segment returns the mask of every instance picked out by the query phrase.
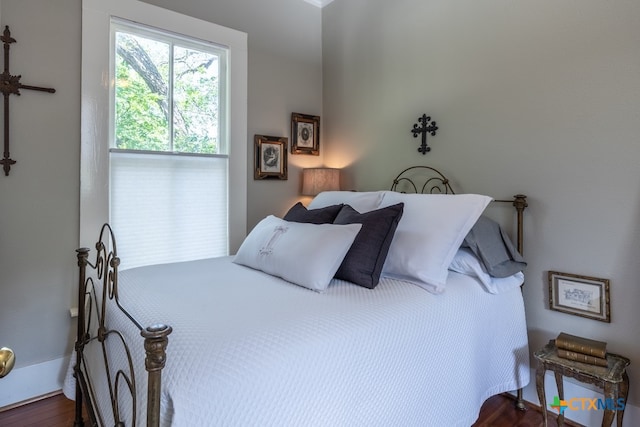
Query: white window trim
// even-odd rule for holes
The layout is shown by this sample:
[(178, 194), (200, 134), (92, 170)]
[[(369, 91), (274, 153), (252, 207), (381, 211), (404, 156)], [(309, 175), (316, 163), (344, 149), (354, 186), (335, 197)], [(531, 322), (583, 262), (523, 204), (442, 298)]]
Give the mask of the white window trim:
[(83, 0), (82, 25), (81, 133), (80, 214), (80, 246), (92, 247), (101, 225), (109, 221), (109, 191), (110, 91), (112, 83), (109, 76), (110, 28), (111, 17), (117, 17), (223, 45), (229, 48), (228, 71), (230, 88), (229, 111), (227, 116), (229, 133), (229, 253), (235, 253), (246, 235), (247, 207), (247, 78), (248, 74), (247, 34), (135, 0)]

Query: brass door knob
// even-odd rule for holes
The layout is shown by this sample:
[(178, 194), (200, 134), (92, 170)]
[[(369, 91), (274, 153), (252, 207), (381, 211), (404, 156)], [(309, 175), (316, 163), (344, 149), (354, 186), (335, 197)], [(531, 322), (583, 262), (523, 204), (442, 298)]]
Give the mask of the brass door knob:
[(4, 377), (4, 376), (8, 375), (14, 366), (15, 362), (15, 355), (13, 351), (8, 348), (4, 347), (0, 349), (0, 378)]

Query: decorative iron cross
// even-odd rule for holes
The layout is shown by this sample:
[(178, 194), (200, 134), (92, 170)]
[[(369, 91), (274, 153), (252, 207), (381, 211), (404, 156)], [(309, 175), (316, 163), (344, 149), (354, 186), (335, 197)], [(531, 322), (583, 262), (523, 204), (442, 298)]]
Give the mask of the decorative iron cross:
[(20, 83), (21, 75), (14, 76), (9, 73), (9, 58), (10, 44), (17, 41), (11, 37), (10, 31), (7, 25), (0, 39), (4, 45), (4, 70), (0, 77), (0, 90), (4, 97), (4, 147), (3, 158), (0, 162), (2, 164), (5, 176), (8, 176), (12, 165), (17, 162), (10, 158), (9, 141), (9, 95), (14, 94), (20, 96), (20, 89), (26, 89), (46, 92), (51, 93), (55, 93), (55, 89), (26, 85)]
[(435, 121), (431, 121), (431, 117), (430, 117), (423, 113), (423, 116), (418, 119), (421, 124), (421, 127), (418, 127), (418, 123), (414, 124), (411, 131), (415, 138), (420, 134), (422, 134), (422, 141), (421, 145), (418, 149), (419, 153), (420, 152), (424, 155), (432, 149), (427, 145), (427, 133), (431, 133), (434, 137), (438, 128)]

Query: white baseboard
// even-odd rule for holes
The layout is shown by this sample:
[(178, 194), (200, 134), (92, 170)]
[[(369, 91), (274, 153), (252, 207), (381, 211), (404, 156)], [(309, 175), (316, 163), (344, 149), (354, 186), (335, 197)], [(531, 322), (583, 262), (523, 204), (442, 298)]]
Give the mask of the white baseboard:
[[(573, 421), (585, 426), (600, 426), (602, 421), (603, 413), (601, 410), (572, 410), (568, 408), (564, 412), (565, 418)], [(564, 382), (564, 394), (565, 400), (574, 397), (594, 399), (603, 399), (602, 391), (598, 391), (581, 386), (579, 383), (566, 379)], [(545, 396), (547, 408), (551, 414), (557, 415), (557, 412), (548, 406), (558, 394), (554, 374), (548, 371), (545, 377)], [(625, 409), (623, 421), (623, 427), (631, 427), (640, 426), (640, 407), (628, 404)], [(531, 369), (531, 382), (523, 389), (523, 396), (526, 401), (542, 406), (538, 399), (535, 382), (535, 370)]]
[(14, 369), (9, 374), (0, 380), (0, 409), (21, 402), (30, 400), (62, 389), (63, 382), (69, 361), (69, 357), (59, 359)]

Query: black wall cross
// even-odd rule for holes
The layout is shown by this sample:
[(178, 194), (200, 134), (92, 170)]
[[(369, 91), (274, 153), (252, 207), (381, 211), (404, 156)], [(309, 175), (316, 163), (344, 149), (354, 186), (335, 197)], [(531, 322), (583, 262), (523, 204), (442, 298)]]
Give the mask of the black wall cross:
[(433, 137), (438, 129), (435, 121), (431, 121), (431, 117), (424, 114), (418, 119), (419, 123), (413, 124), (413, 129), (411, 130), (415, 139), (420, 133), (422, 136), (422, 140), (421, 145), (418, 149), (418, 152), (420, 152), (424, 155), (432, 149), (427, 145), (427, 134), (430, 133)]
[(11, 37), (10, 31), (7, 25), (0, 39), (4, 45), (4, 70), (0, 77), (0, 90), (4, 97), (4, 144), (3, 157), (0, 164), (2, 164), (5, 176), (8, 176), (12, 165), (17, 162), (10, 157), (9, 142), (9, 97), (11, 94), (20, 95), (20, 89), (26, 89), (46, 92), (51, 93), (55, 93), (55, 89), (26, 85), (20, 83), (21, 75), (12, 76), (9, 72), (9, 58), (10, 44), (17, 41)]

